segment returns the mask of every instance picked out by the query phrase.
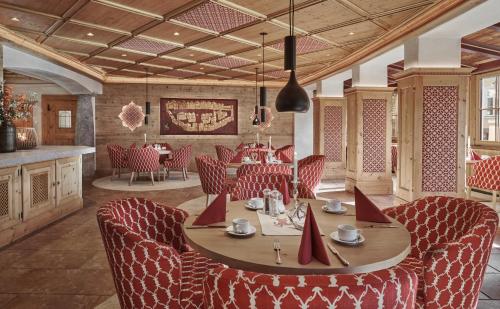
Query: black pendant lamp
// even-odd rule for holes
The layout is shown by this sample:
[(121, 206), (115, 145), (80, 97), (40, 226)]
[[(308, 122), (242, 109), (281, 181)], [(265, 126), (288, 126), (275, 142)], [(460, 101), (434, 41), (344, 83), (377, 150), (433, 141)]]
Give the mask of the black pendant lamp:
[(148, 68), (146, 68), (146, 94), (145, 111), (146, 115), (144, 119), (144, 122), (147, 126), (148, 122), (148, 116), (151, 112), (151, 104), (149, 100), (148, 89)]
[(265, 78), (264, 73), (265, 67), (264, 69), (265, 59), (264, 53), (265, 51), (265, 36), (268, 34), (265, 32), (261, 32), (260, 34), (262, 37), (262, 87), (260, 87), (260, 113), (261, 111), (260, 119), (261, 123), (265, 123), (266, 121), (266, 110), (265, 110), (267, 98), (267, 90), (265, 86)]
[(310, 106), (309, 98), (306, 92), (299, 84), (296, 78), (295, 70), (296, 66), (296, 38), (294, 35), (294, 0), (290, 0), (289, 11), (289, 15), (290, 35), (285, 37), (284, 41), (285, 45), (284, 52), (284, 71), (290, 71), (290, 75), (288, 83), (282, 88), (277, 97), (276, 102), (276, 108), (278, 112), (299, 112), (304, 113), (308, 111)]
[(258, 68), (255, 68), (256, 73), (255, 86), (255, 102), (254, 117), (252, 123), (253, 126), (256, 127), (260, 125), (259, 113), (258, 96)]

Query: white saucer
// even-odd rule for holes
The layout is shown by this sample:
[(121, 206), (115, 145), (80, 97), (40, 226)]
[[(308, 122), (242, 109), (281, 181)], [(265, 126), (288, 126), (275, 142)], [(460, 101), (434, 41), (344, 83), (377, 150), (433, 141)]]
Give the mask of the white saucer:
[(245, 234), (235, 233), (233, 230), (233, 226), (231, 225), (226, 228), (226, 231), (229, 235), (237, 237), (242, 237), (242, 238), (254, 235), (256, 232), (256, 227), (255, 227), (251, 225), (250, 224), (249, 233)]
[(248, 201), (244, 204), (246, 208), (252, 210), (256, 210), (263, 209), (263, 206), (264, 208), (263, 202), (261, 206), (255, 206), (252, 202), (253, 199), (252, 199)]
[(338, 236), (338, 231), (335, 231), (330, 234), (330, 238), (339, 243), (351, 246), (356, 246), (363, 243), (365, 241), (365, 237), (362, 235), (360, 235), (358, 240), (354, 241), (349, 241), (341, 240)]
[(328, 205), (323, 205), (322, 208), (323, 211), (327, 213), (334, 214), (343, 214), (347, 212), (347, 208), (343, 206), (338, 210), (331, 210), (326, 206)]

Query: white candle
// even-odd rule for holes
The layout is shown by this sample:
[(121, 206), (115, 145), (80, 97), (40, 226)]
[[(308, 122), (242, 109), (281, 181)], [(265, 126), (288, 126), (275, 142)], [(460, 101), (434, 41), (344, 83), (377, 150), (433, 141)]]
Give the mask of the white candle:
[(147, 143), (147, 135), (148, 134), (144, 133), (144, 143)]
[(268, 146), (270, 150), (272, 146), (271, 140), (271, 136), (269, 136), (269, 141)]
[(294, 152), (293, 166), (293, 170), (294, 174), (293, 175), (293, 179), (294, 183), (297, 183), (298, 181), (298, 167), (297, 154), (298, 153)]
[(467, 144), (467, 148), (470, 149), (471, 144), (470, 143), (470, 135), (468, 138)]
[(258, 131), (256, 135), (257, 145), (260, 143), (260, 137)]

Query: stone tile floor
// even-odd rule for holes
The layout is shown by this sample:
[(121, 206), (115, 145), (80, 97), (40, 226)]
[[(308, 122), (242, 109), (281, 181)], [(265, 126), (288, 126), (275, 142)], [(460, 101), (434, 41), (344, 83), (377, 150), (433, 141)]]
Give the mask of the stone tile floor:
[[(152, 199), (169, 205), (176, 206), (184, 202), (204, 195), (200, 187), (165, 191), (133, 193), (98, 189), (91, 186), (89, 180), (84, 183), (84, 208), (73, 214), (5, 248), (0, 250), (0, 308), (93, 308), (109, 299), (115, 292), (111, 275), (96, 220), (95, 214), (98, 207), (108, 200), (134, 195)], [(500, 231), (496, 238), (488, 269), (487, 269), (478, 308), (500, 308)], [(400, 202), (392, 196), (373, 196), (374, 201), (381, 207), (387, 207)], [(320, 194), (325, 197), (335, 197), (346, 201), (354, 199), (352, 195), (338, 188), (334, 188), (334, 192)]]

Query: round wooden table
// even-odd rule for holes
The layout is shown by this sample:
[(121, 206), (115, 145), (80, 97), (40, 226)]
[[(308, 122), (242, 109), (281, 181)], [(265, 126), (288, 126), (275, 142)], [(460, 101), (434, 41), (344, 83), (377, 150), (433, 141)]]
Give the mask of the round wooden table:
[[(321, 207), (326, 201), (314, 200), (300, 200), (310, 202), (317, 222), (324, 234), (323, 239), (331, 261), (331, 266), (322, 264), (315, 259), (307, 265), (298, 264), (298, 251), (300, 244), (301, 236), (262, 236), (257, 212), (244, 208), (244, 201), (228, 202), (227, 207), (226, 226), (231, 225), (232, 218), (247, 218), (257, 229), (256, 235), (248, 238), (237, 238), (227, 235), (224, 228), (208, 228), (194, 229), (188, 228), (197, 216), (190, 216), (185, 223), (184, 231), (190, 245), (203, 255), (234, 268), (263, 273), (280, 274), (323, 274), (346, 273), (361, 273), (374, 271), (391, 267), (402, 261), (410, 251), (410, 235), (403, 225), (394, 220), (391, 224), (397, 226), (396, 228), (367, 228), (368, 225), (379, 225), (375, 223), (356, 221), (353, 207), (348, 206), (348, 211), (346, 215), (336, 215), (323, 212)], [(363, 244), (355, 247), (344, 246), (336, 243), (328, 236), (337, 229), (338, 224), (350, 224), (362, 229), (362, 234), (366, 239)], [(351, 263), (348, 267), (343, 266), (336, 256), (326, 247), (327, 242), (331, 244)], [(275, 239), (279, 239), (281, 246), (281, 252), (283, 263), (279, 265), (275, 263), (275, 252), (272, 245)]]

